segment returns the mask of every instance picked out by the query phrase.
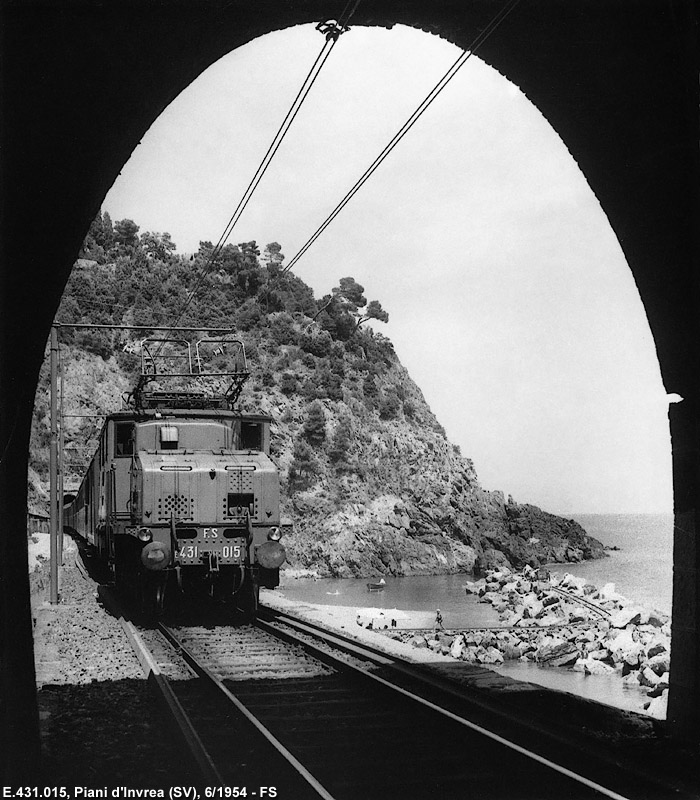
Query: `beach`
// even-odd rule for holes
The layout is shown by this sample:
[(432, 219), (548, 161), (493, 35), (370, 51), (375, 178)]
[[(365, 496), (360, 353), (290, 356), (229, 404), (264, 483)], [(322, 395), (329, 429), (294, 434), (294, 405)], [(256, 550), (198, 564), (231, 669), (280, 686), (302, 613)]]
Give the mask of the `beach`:
[[(260, 597), (261, 603), (271, 608), (292, 614), (300, 618), (341, 632), (346, 635), (373, 646), (389, 654), (395, 655), (417, 663), (437, 662), (442, 663), (454, 663), (451, 657), (425, 649), (418, 649), (385, 636), (377, 634), (376, 630), (365, 627), (369, 618), (381, 620), (379, 615), (367, 615), (365, 610), (352, 606), (328, 605), (302, 602), (288, 598), (278, 591), (261, 589)], [(435, 614), (423, 611), (402, 611), (401, 627), (431, 628), (435, 620)], [(385, 611), (385, 618), (389, 627), (391, 620), (390, 611)], [(363, 625), (357, 625), (358, 612), (360, 612)]]

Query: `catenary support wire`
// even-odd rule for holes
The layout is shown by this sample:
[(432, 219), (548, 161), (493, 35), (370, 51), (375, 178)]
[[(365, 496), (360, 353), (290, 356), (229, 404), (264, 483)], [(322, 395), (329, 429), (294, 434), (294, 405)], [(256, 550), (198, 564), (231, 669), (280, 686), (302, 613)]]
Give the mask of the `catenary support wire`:
[(315, 28), (325, 36), (325, 42), (277, 131), (262, 160), (246, 189), (217, 243), (208, 257), (206, 263), (199, 270), (200, 274), (183, 307), (176, 318), (174, 325), (178, 324), (196, 296), (210, 268), (223, 248), (269, 166), (296, 117), (301, 107), (312, 88), (341, 34), (348, 30), (348, 23), (358, 7), (360, 0), (348, 0), (343, 11), (338, 20), (329, 20), (319, 23)]
[(489, 37), (518, 4), (520, 0), (511, 0), (505, 7), (501, 9), (481, 32), (477, 35), (469, 48), (463, 51), (438, 82), (418, 106), (382, 151), (324, 221), (279, 274), (289, 272), (371, 176), (407, 133), (462, 67), (477, 50)]

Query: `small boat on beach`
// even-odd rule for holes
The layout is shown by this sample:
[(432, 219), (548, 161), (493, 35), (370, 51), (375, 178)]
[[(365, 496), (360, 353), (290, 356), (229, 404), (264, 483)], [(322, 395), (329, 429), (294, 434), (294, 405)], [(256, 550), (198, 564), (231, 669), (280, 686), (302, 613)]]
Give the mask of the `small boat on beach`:
[(378, 591), (383, 591), (386, 586), (385, 581), (383, 578), (377, 583), (367, 583), (367, 587), (369, 592)]

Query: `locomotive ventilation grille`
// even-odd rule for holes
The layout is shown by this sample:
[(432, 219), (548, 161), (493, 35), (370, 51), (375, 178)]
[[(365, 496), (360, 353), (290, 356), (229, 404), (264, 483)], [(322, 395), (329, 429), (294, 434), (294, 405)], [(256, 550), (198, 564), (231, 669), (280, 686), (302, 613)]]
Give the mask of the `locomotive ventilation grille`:
[(239, 470), (228, 470), (230, 475), (229, 480), (229, 491), (242, 493), (247, 492), (253, 492), (253, 476), (255, 472), (241, 469)]
[(178, 519), (183, 520), (194, 520), (194, 499), (184, 495), (169, 495), (158, 499), (158, 517), (159, 521), (170, 520), (173, 515)]

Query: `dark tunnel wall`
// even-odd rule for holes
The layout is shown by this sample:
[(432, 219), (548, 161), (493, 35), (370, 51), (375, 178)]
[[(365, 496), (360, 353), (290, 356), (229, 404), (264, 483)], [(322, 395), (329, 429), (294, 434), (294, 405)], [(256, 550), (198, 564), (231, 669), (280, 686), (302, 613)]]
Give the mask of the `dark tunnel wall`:
[[(36, 380), (53, 315), (82, 240), (105, 195), (145, 131), (175, 96), (221, 55), (271, 30), (339, 16), (345, 0), (137, 0), (6, 0), (2, 6), (2, 292), (0, 416), (1, 611), (4, 759), (14, 775), (31, 775), (38, 753), (25, 536), (27, 446)], [(666, 388), (685, 397), (671, 413), (676, 524), (670, 727), (677, 735), (698, 737), (698, 590), (697, 513), (700, 501), (698, 437), (698, 129), (697, 6), (690, 0), (523, 0), (478, 54), (519, 86), (556, 129), (589, 181), (616, 232), (638, 286), (654, 336)], [(362, 0), (351, 23), (358, 25), (408, 24), (441, 35), (464, 48), (504, 4), (493, 0)]]

